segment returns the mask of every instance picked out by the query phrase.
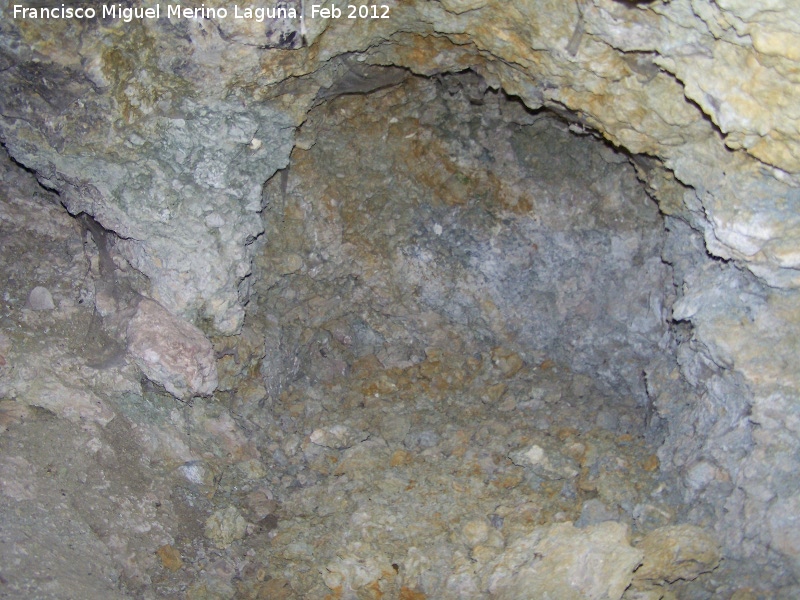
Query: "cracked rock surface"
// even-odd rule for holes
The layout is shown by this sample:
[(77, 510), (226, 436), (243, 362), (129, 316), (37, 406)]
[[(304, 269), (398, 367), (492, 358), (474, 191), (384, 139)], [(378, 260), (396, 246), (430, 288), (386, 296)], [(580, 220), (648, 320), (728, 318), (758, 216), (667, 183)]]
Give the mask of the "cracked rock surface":
[[(235, 19), (212, 14), (154, 19), (39, 19), (14, 17), (14, 2), (0, 0), (0, 139), (5, 153), (0, 166), (0, 468), (3, 527), (0, 593), (15, 597), (399, 597), (517, 597), (542, 584), (544, 564), (563, 567), (548, 593), (562, 598), (795, 598), (800, 574), (799, 410), (800, 118), (797, 111), (799, 10), (790, 0), (656, 0), (652, 2), (515, 0), (386, 1), (390, 18)], [(569, 547), (586, 550), (585, 564), (558, 559)]]

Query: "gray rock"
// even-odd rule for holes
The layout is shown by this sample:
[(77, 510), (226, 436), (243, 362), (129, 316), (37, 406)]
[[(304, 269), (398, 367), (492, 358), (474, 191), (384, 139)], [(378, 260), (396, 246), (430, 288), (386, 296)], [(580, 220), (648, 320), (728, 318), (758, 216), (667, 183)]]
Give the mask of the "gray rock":
[(584, 528), (588, 526), (608, 521), (617, 521), (620, 517), (620, 511), (617, 509), (611, 509), (598, 499), (592, 499), (584, 502), (579, 519), (575, 522), (575, 526), (579, 528)]
[(41, 311), (48, 310), (53, 310), (55, 307), (52, 296), (49, 290), (42, 286), (37, 286), (31, 290), (28, 296), (28, 306), (33, 310)]

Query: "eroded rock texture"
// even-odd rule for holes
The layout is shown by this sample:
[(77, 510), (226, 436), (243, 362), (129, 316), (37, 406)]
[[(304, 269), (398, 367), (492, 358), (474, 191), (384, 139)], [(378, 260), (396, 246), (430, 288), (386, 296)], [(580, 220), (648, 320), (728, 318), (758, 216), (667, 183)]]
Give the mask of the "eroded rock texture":
[[(269, 347), (269, 357), (303, 355), (304, 374), (316, 381), (339, 375), (355, 360), (374, 353), (385, 367), (403, 367), (421, 362), (428, 346), (458, 347), (467, 352), (500, 345), (514, 346), (528, 362), (539, 363), (549, 356), (605, 383), (607, 394), (629, 394), (645, 404), (643, 373), (667, 333), (665, 305), (668, 270), (661, 259), (663, 224), (654, 203), (646, 196), (627, 160), (594, 138), (573, 136), (565, 123), (547, 114), (533, 114), (502, 94), (481, 92), (474, 73), (435, 81), (419, 78), (367, 100), (344, 97), (310, 113), (299, 140), (314, 140), (309, 150), (296, 149), (288, 172), (271, 180), (265, 189), (265, 252), (257, 260), (257, 301), (269, 320), (281, 324), (284, 347)], [(293, 370), (287, 365), (276, 363), (264, 367), (265, 378), (275, 384)], [(315, 344), (325, 348), (325, 358), (301, 341), (304, 329), (317, 329)]]
[[(132, 437), (157, 464), (182, 465), (183, 478), (199, 486), (218, 481), (215, 462), (238, 464), (249, 482), (266, 478), (249, 419), (281, 440), (269, 455), (292, 482), (272, 482), (264, 503), (316, 480), (303, 469), (330, 475), (330, 458), (297, 451), (303, 443), (340, 438), (369, 454), (369, 421), (331, 434), (319, 421), (318, 385), (378, 395), (439, 381), (443, 349), (478, 362), (453, 360), (460, 370), (481, 372), (480, 386), (457, 376), (464, 397), (513, 410), (527, 402), (559, 402), (555, 383), (527, 396), (520, 383), (493, 381), (558, 364), (570, 371), (569, 399), (595, 398), (589, 422), (660, 445), (649, 466), (658, 467), (679, 519), (716, 532), (728, 570), (726, 589), (793, 597), (800, 564), (795, 530), (800, 519), (798, 372), (800, 232), (800, 116), (797, 111), (799, 9), (789, 0), (659, 0), (644, 3), (615, 0), (460, 0), (388, 2), (389, 19), (307, 18), (262, 22), (210, 15), (153, 19), (15, 19), (12, 1), (0, 3), (0, 139), (16, 165), (4, 164), (3, 271), (7, 275), (0, 368), (5, 421), (18, 424), (32, 407), (71, 421), (76, 439), (114, 468), (126, 450), (104, 428), (142, 422)], [(125, 354), (127, 311), (143, 295), (214, 340), (220, 389), (216, 397), (171, 413), (158, 391), (143, 386)], [(110, 515), (125, 506), (129, 536), (116, 536), (86, 510), (87, 526), (118, 561), (102, 565), (104, 594), (118, 576), (147, 586), (154, 563), (125, 556), (154, 555), (142, 533), (151, 508), (126, 506), (119, 494), (100, 503)], [(340, 582), (369, 584), (393, 562), (353, 547), (327, 584), (334, 594)], [(156, 526), (158, 547), (171, 546), (179, 529), (195, 540), (205, 518), (227, 506), (205, 505), (201, 516), (175, 508), (178, 529)], [(464, 576), (452, 588), (489, 592), (460, 550), (424, 558)], [(29, 460), (45, 468), (50, 458), (40, 455), (3, 462), (13, 498), (39, 497), (19, 482)], [(636, 515), (639, 504), (609, 495), (585, 515)], [(440, 447), (443, 424), (403, 441), (403, 451)], [(405, 595), (425, 589), (426, 563), (410, 554), (404, 560), (418, 577)], [(179, 396), (213, 391), (212, 365), (199, 383), (169, 390)], [(283, 580), (308, 591), (322, 584), (274, 574), (269, 593), (278, 598)], [(167, 494), (174, 471), (167, 471), (139, 496)], [(186, 423), (208, 434), (201, 451), (193, 447)], [(56, 195), (21, 191), (31, 184), (20, 166)], [(495, 453), (520, 451), (551, 449), (543, 439)], [(217, 565), (223, 592), (229, 594), (232, 567)], [(279, 415), (281, 427), (256, 419), (256, 408)], [(37, 235), (42, 247), (24, 246), (18, 230)], [(58, 204), (84, 219), (83, 229), (58, 210)], [(305, 549), (286, 546), (287, 565)], [(571, 472), (559, 458), (547, 473)], [(61, 345), (46, 342), (53, 331), (67, 340)], [(46, 269), (25, 256), (48, 256)], [(300, 531), (307, 515), (291, 514)], [(373, 94), (373, 104), (357, 104), (363, 94)], [(49, 432), (46, 416), (32, 426)], [(542, 162), (541, 143), (555, 162)]]

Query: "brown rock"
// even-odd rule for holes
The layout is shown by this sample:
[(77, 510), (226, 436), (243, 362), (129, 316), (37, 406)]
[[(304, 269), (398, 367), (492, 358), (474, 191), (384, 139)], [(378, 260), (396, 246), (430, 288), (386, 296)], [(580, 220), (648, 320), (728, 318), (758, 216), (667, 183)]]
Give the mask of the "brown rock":
[(524, 365), (522, 358), (516, 353), (505, 348), (497, 347), (492, 352), (492, 363), (500, 370), (504, 377), (510, 378), (522, 369)]
[(400, 600), (426, 600), (427, 596), (423, 593), (404, 586), (400, 591)]
[(658, 457), (653, 454), (646, 458), (643, 462), (642, 466), (645, 471), (652, 472), (658, 469), (660, 464)]
[(156, 552), (156, 553), (160, 559), (163, 567), (173, 572), (175, 572), (181, 569), (183, 565), (180, 552), (169, 544), (160, 547)]
[(256, 597), (260, 600), (287, 600), (296, 596), (287, 580), (283, 578), (276, 578), (264, 582), (258, 586), (258, 593)]
[(405, 450), (400, 449), (395, 451), (392, 455), (390, 459), (390, 467), (396, 467), (411, 464), (413, 461), (413, 456), (409, 452)]

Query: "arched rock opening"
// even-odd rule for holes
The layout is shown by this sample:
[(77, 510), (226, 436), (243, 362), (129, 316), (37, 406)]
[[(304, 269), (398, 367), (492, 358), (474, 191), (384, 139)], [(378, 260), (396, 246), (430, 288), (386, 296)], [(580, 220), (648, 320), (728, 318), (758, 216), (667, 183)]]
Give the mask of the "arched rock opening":
[[(312, 110), (301, 129), (290, 166), (265, 185), (264, 248), (257, 256), (253, 284), (258, 309), (250, 310), (284, 326), (298, 314), (297, 333), (278, 336), (299, 339), (307, 326), (327, 332), (328, 360), (347, 364), (372, 353), (386, 367), (404, 368), (422, 361), (427, 347), (452, 348), (468, 354), (503, 345), (522, 353), (532, 365), (554, 359), (581, 374), (590, 374), (605, 391), (628, 396), (643, 407), (646, 402), (644, 372), (648, 363), (667, 346), (667, 310), (673, 295), (670, 271), (661, 256), (665, 237), (663, 221), (628, 159), (589, 134), (575, 135), (568, 124), (546, 111), (533, 113), (500, 92), (488, 92), (473, 72), (431, 79), (419, 78), (369, 96), (345, 96)], [(317, 382), (328, 369), (307, 350), (303, 375)], [(271, 376), (265, 367), (266, 379), (278, 382), (291, 368)], [(285, 347), (283, 360), (298, 353)], [(268, 355), (282, 356), (278, 347)]]

